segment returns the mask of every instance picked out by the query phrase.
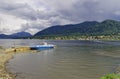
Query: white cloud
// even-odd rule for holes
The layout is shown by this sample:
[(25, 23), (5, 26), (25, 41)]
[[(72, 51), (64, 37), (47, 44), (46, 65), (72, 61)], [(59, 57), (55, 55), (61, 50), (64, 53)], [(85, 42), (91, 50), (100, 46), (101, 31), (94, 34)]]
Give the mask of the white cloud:
[(13, 33), (17, 30), (21, 28), (21, 24), (25, 24), (26, 22), (26, 20), (21, 19), (11, 15), (1, 14), (0, 13), (0, 18), (2, 18), (0, 22), (0, 32), (2, 32), (6, 34)]

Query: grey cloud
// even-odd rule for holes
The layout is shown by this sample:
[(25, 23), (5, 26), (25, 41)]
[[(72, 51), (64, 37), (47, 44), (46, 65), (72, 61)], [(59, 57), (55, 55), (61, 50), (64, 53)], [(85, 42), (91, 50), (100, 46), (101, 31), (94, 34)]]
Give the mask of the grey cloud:
[(3, 33), (7, 33), (11, 32), (11, 30), (6, 28), (2, 29), (1, 27), (0, 30), (0, 34)]
[(10, 15), (16, 16), (16, 17), (30, 20), (36, 20), (37, 16), (36, 18), (36, 13), (34, 9), (30, 7), (26, 2), (25, 4), (15, 3), (17, 4), (13, 3), (13, 4), (10, 2), (3, 2), (1, 3), (0, 4), (0, 11), (3, 13)]
[[(111, 19), (115, 18), (110, 16), (115, 16), (115, 17), (119, 15), (113, 15), (113, 11), (119, 10), (118, 6), (119, 8), (120, 6), (116, 5), (116, 3), (120, 2), (120, 1), (116, 0), (117, 1), (113, 0), (109, 1), (110, 0), (103, 1), (105, 0), (65, 0), (67, 1), (62, 0), (58, 1), (54, 0), (48, 1), (50, 0), (35, 0), (38, 6), (42, 5), (43, 6), (47, 8), (49, 8), (44, 11), (40, 11), (36, 9), (36, 10), (32, 8), (33, 7), (29, 5), (29, 1), (28, 3), (21, 4), (17, 3), (18, 4), (14, 3), (13, 4), (10, 2), (4, 2), (4, 0), (1, 4), (0, 2), (0, 10), (1, 10), (11, 15), (17, 16), (17, 17), (29, 20), (46, 19), (50, 19), (52, 17), (61, 17), (61, 18), (66, 20), (67, 19), (71, 21), (76, 22), (76, 21), (78, 22), (88, 20), (97, 20), (102, 19), (104, 20), (106, 18), (111, 18)], [(114, 3), (115, 1), (115, 5)], [(102, 14), (101, 12), (102, 10)]]
[[(32, 21), (25, 24), (22, 24), (21, 29), (18, 30), (26, 31), (31, 29), (35, 29), (40, 31), (40, 30), (52, 25), (49, 21), (45, 20), (40, 20), (36, 21)], [(36, 33), (36, 32), (35, 31), (35, 33)]]
[[(57, 1), (53, 0), (50, 2), (52, 3), (47, 3), (47, 5), (52, 6), (55, 11), (59, 12), (59, 13), (62, 17), (63, 18), (70, 20), (74, 22), (79, 22), (89, 20), (104, 20), (109, 18), (119, 20), (116, 17), (116, 15), (113, 15), (115, 11), (120, 9), (119, 3), (120, 1), (118, 0), (74, 0), (74, 3), (73, 4), (69, 3), (70, 2), (72, 2), (72, 0), (71, 1), (67, 2), (69, 1), (68, 0), (64, 1), (62, 0), (63, 4), (62, 6), (62, 3), (58, 3)], [(53, 4), (59, 4), (57, 5), (51, 5)]]
[(30, 20), (45, 19), (50, 19), (48, 18), (59, 16), (59, 13), (55, 11), (51, 10), (38, 11), (40, 10), (36, 9), (36, 10), (32, 8), (33, 7), (28, 4), (30, 3), (23, 3), (25, 4), (17, 3), (11, 4), (11, 2), (4, 2), (0, 3), (0, 10), (1, 12), (6, 14), (15, 16), (19, 18), (21, 18), (26, 20)]
[[(37, 24), (34, 24), (30, 23), (32, 24), (26, 23), (28, 24), (23, 24), (21, 29), (20, 30), (26, 31), (26, 30), (34, 28), (37, 29), (42, 29), (46, 26), (43, 26), (39, 24), (35, 23)], [(29, 28), (28, 29), (28, 27), (29, 27)]]

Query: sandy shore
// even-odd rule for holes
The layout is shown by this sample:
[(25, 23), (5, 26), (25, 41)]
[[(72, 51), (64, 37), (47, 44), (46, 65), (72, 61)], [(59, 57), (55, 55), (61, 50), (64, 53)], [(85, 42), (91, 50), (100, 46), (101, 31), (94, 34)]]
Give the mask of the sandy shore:
[(18, 47), (16, 48), (2, 49), (1, 47), (0, 52), (0, 79), (15, 79), (15, 76), (17, 75), (10, 73), (8, 70), (7, 72), (6, 66), (6, 62), (7, 64), (9, 60), (12, 59), (15, 54), (22, 53), (31, 52), (31, 53), (36, 51), (31, 51), (29, 47)]

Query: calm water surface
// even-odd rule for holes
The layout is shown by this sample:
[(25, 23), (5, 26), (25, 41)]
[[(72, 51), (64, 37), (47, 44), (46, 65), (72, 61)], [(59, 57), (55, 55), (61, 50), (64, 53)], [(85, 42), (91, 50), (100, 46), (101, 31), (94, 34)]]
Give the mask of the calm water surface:
[[(38, 51), (38, 53), (16, 54), (13, 59), (11, 59), (7, 65), (7, 69), (9, 69), (12, 73), (17, 74), (17, 79), (100, 79), (100, 77), (106, 74), (114, 72), (116, 67), (119, 66), (120, 62), (120, 42), (118, 41), (51, 41), (44, 40), (47, 41), (49, 43), (51, 43), (56, 45), (58, 46), (54, 49), (46, 50), (42, 51)], [(23, 45), (25, 46), (38, 44), (44, 41), (42, 40), (0, 40), (0, 45), (4, 46), (5, 47), (10, 47), (16, 45)]]

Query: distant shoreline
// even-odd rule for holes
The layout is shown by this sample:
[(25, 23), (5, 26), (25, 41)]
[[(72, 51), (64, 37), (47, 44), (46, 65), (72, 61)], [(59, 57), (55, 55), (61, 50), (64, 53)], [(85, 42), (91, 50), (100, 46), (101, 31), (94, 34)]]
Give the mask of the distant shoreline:
[[(43, 40), (41, 39), (46, 40), (113, 40), (111, 41), (115, 40), (113, 41), (118, 40), (120, 40), (120, 36), (116, 35), (112, 36), (107, 36), (103, 35), (97, 36), (74, 36), (68, 35), (70, 36), (40, 36), (42, 37), (38, 36), (34, 37), (28, 39), (40, 39)], [(27, 39), (29, 38), (25, 38)]]

